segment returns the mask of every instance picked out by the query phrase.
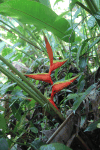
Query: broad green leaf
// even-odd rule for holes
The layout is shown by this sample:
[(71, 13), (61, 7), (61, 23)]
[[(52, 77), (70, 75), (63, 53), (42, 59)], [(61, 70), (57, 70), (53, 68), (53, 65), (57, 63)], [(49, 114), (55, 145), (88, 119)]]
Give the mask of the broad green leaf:
[[(5, 132), (6, 128), (6, 124), (5, 119), (3, 115), (4, 114), (0, 114), (0, 129), (3, 129)], [(1, 149), (0, 148), (0, 150), (1, 150)]]
[(66, 11), (62, 13), (56, 18), (56, 22), (57, 21), (60, 19), (70, 11)]
[(96, 86), (96, 84), (92, 84), (82, 95), (82, 96), (76, 98), (78, 99), (74, 99), (75, 101), (73, 105), (73, 110), (76, 111), (76, 110), (79, 106), (81, 103), (86, 97)]
[(38, 133), (38, 129), (35, 127), (30, 127), (30, 130), (34, 133)]
[[(62, 39), (63, 38), (64, 41), (69, 42), (69, 38), (72, 31), (73, 30), (67, 31), (67, 30), (70, 26), (69, 22), (66, 19), (62, 18), (57, 21), (56, 22), (56, 18), (59, 16), (56, 13), (49, 8), (42, 4), (41, 3), (27, 0), (19, 0), (13, 1), (15, 0), (11, 0), (1, 4), (0, 7), (0, 13), (6, 16), (8, 16), (19, 19), (23, 23), (29, 24), (33, 24), (37, 27), (41, 29), (47, 29), (47, 30), (52, 32), (57, 36)], [(71, 36), (70, 42), (74, 41), (75, 35), (75, 33), (73, 33), (72, 38)], [(64, 37), (65, 35), (65, 38), (62, 37)]]
[(68, 147), (61, 143), (51, 143), (53, 144), (44, 145), (40, 147), (40, 150), (72, 150), (72, 149)]
[(74, 93), (76, 94), (70, 94), (67, 96), (67, 100), (74, 99), (78, 97), (83, 95), (83, 93), (78, 93), (80, 94)]
[(95, 123), (92, 123), (86, 128), (84, 132), (88, 131), (92, 131), (96, 129), (97, 129), (97, 124), (100, 123), (100, 118), (99, 120), (94, 122)]
[(8, 148), (8, 144), (5, 138), (0, 138), (0, 150), (8, 150), (9, 146)]

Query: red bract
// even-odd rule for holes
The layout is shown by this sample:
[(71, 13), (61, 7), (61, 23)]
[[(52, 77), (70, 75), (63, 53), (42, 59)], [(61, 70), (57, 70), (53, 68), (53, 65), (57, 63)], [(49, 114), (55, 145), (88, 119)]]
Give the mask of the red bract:
[(74, 76), (76, 77), (70, 79), (66, 81), (58, 82), (53, 85), (52, 88), (51, 99), (54, 95), (55, 94), (60, 91), (64, 88), (68, 86), (77, 79), (79, 75), (78, 76)]
[(65, 60), (65, 61), (53, 63), (52, 66), (50, 63), (50, 68), (49, 73), (50, 75), (52, 71), (62, 66), (67, 60)]
[(46, 37), (44, 35), (46, 46), (48, 55), (50, 60), (50, 64), (54, 63), (53, 62), (53, 54), (52, 49)]
[(67, 60), (65, 61), (61, 61), (63, 62), (59, 61), (55, 63), (53, 61), (53, 54), (52, 49), (46, 37), (44, 36), (47, 50), (50, 61), (50, 66), (49, 73), (50, 75), (52, 71), (62, 66)]
[(43, 73), (40, 74), (28, 74), (24, 75), (26, 76), (33, 79), (38, 80), (44, 81), (50, 83), (52, 86), (53, 82), (50, 75), (47, 73), (41, 74)]

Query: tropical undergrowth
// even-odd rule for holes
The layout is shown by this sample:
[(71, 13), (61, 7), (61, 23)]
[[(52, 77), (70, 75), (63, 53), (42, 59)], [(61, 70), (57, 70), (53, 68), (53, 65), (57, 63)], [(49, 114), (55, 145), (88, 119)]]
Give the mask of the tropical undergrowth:
[[(0, 72), (1, 70), (0, 79), (0, 145), (0, 149), (5, 146), (5, 149), (19, 149), (17, 148), (25, 149), (39, 149), (41, 145), (45, 145), (48, 138), (51, 134), (48, 136), (42, 131), (47, 130), (57, 129), (66, 118), (73, 112), (75, 114), (79, 109), (80, 122), (77, 126), (79, 127), (77, 132), (76, 141), (78, 148), (83, 146), (91, 148), (90, 144), (86, 142), (86, 137), (90, 140), (94, 149), (99, 147), (98, 140), (99, 142), (100, 124), (100, 86), (100, 45), (99, 47), (100, 39), (99, 30), (100, 23), (99, 0), (94, 1), (80, 0), (75, 0), (71, 1), (68, 10), (65, 10), (61, 15), (57, 16), (51, 9), (50, 2), (46, 0), (43, 5), (41, 0), (37, 1), (33, 1), (35, 5), (45, 11), (48, 10), (48, 15), (40, 14), (40, 21), (34, 19), (34, 14), (37, 18), (39, 17), (35, 11), (27, 11), (28, 17), (26, 15), (24, 4), (21, 10), (25, 13), (18, 12), (14, 12), (13, 7), (18, 8), (18, 4), (19, 4), (24, 2), (19, 0), (17, 4), (8, 2), (7, 5), (3, 5), (5, 1), (0, 1), (1, 4), (0, 9)], [(80, 73), (80, 75), (74, 83), (57, 93), (55, 95), (53, 100), (59, 109), (58, 111), (48, 102), (46, 97), (50, 97), (52, 90), (51, 85), (42, 81), (26, 78), (23, 74), (45, 73), (49, 73), (49, 60), (44, 39), (44, 35), (46, 36), (52, 48), (53, 54), (53, 60), (66, 60), (68, 61), (59, 68), (52, 72), (51, 76), (54, 83), (70, 79)], [(75, 145), (75, 140), (73, 140), (69, 147), (74, 149)], [(84, 140), (84, 144), (80, 144), (78, 141)], [(55, 6), (59, 3), (64, 1), (56, 1)], [(56, 22), (52, 24), (52, 18)], [(91, 133), (94, 133), (94, 140)], [(33, 16), (29, 17), (33, 12)], [(96, 135), (98, 130), (98, 136)]]

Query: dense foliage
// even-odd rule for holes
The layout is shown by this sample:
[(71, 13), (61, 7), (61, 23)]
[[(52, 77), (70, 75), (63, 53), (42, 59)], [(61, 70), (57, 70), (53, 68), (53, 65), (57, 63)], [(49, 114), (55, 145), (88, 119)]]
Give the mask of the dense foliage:
[[(63, 0), (56, 0), (52, 8), (51, 9), (50, 0), (0, 0), (0, 74), (0, 150), (6, 149), (19, 150), (33, 149), (38, 150), (56, 148), (54, 149), (60, 150), (60, 148), (68, 150), (77, 148), (77, 150), (82, 148), (87, 149), (99, 149), (100, 143), (97, 142), (100, 140), (100, 45), (100, 13), (99, 9), (100, 4), (100, 0), (69, 0), (69, 6), (59, 15), (57, 15), (57, 10), (60, 5), (66, 2)], [(79, 74), (79, 77), (71, 85), (64, 89), (57, 91), (55, 95), (53, 93), (53, 99), (59, 110), (54, 107), (48, 100), (52, 92), (51, 84), (41, 81), (28, 78), (24, 75), (29, 74), (48, 73), (50, 64), (48, 54), (44, 37), (46, 36), (50, 44), (53, 53), (52, 57), (55, 62), (58, 60), (60, 62), (67, 60), (63, 65), (56, 69), (52, 69), (52, 73), (48, 76), (52, 78), (52, 84), (64, 82), (64, 80), (69, 80)], [(63, 141), (59, 141), (57, 137), (64, 135), (65, 126), (61, 129), (61, 125), (64, 120), (65, 122), (67, 117), (67, 126), (65, 138)], [(55, 131), (55, 140), (52, 136), (52, 143), (50, 138)], [(59, 126), (59, 132), (56, 131)]]

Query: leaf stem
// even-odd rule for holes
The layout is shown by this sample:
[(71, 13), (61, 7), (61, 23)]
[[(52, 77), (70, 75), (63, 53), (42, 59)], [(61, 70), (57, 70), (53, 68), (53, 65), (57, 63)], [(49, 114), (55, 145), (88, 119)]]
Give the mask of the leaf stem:
[[(45, 105), (42, 105), (48, 103), (50, 107), (52, 110), (52, 111), (47, 108), (49, 107), (46, 108), (46, 112), (47, 111), (52, 115), (54, 116), (54, 112), (58, 115), (61, 120), (64, 120), (65, 119), (62, 115), (49, 101), (39, 90), (34, 87), (36, 86), (34, 86), (28, 81), (24, 75), (21, 74), (23, 73), (21, 73), (14, 67), (13, 66), (12, 64), (11, 64), (4, 58), (0, 55), (0, 60), (1, 60), (13, 71), (26, 83), (29, 85), (25, 86), (25, 83), (22, 88), (21, 86), (22, 82), (23, 83), (22, 81), (20, 85), (20, 83), (18, 83), (21, 88), (23, 89), (24, 85), (26, 88), (25, 89), (27, 93), (30, 93), (30, 94), (29, 95), (33, 97), (32, 98), (34, 97), (34, 101), (35, 100), (41, 104), (42, 106), (43, 108), (44, 106)], [(5, 68), (0, 65), (1, 68), (0, 69), (1, 70), (3, 71), (1, 72), (4, 72), (4, 74), (10, 78), (12, 77), (12, 80), (15, 82), (19, 81), (17, 80), (18, 81), (14, 81), (14, 79), (16, 76), (12, 74), (14, 73), (9, 72), (11, 73), (11, 77), (6, 71), (7, 71), (6, 69), (5, 72), (4, 71), (3, 68)], [(28, 92), (27, 91), (26, 87), (27, 89), (28, 87)], [(31, 93), (33, 93), (35, 94), (31, 94)]]
[(15, 82), (26, 92), (36, 101), (39, 102), (42, 107), (44, 106), (44, 103), (35, 96), (32, 92), (32, 91), (28, 85), (26, 85), (19, 79), (11, 72), (5, 68), (1, 65), (0, 66), (0, 71), (3, 73), (14, 82)]

